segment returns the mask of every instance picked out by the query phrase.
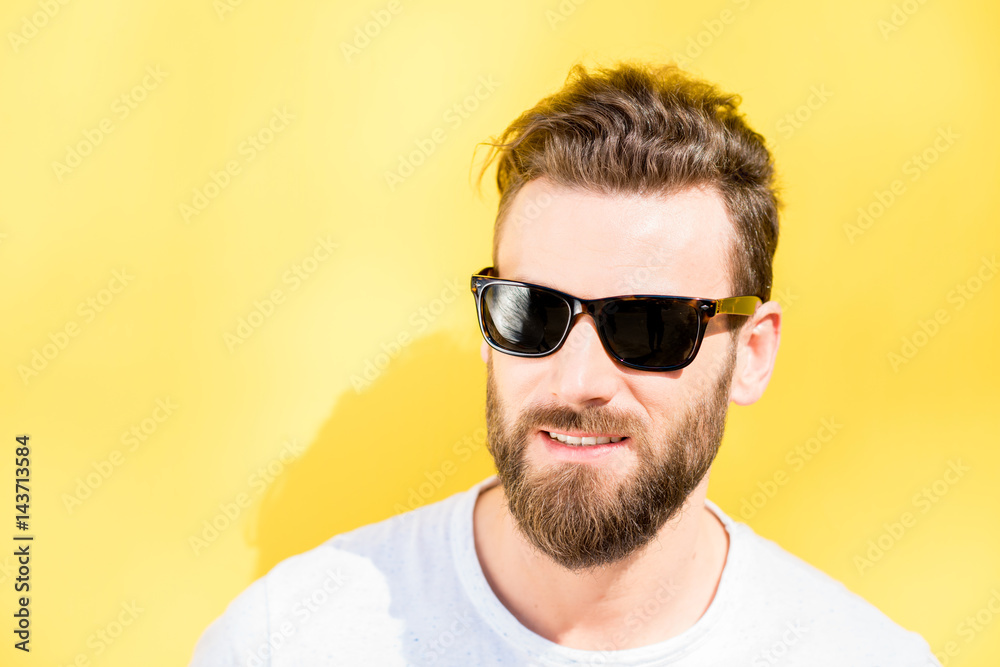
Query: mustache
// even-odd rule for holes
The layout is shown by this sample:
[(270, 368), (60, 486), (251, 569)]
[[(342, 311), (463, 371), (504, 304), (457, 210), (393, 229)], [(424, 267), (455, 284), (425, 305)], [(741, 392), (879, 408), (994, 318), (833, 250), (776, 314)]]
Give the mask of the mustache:
[(522, 436), (526, 436), (536, 430), (579, 431), (612, 434), (636, 438), (647, 432), (648, 425), (641, 417), (626, 411), (605, 406), (594, 406), (579, 411), (559, 406), (537, 405), (526, 409), (520, 416), (514, 430)]

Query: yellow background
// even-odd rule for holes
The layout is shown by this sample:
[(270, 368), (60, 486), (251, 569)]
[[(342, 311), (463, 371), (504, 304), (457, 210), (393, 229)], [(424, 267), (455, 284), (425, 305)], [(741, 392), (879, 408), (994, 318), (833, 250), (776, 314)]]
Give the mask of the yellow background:
[[(767, 397), (751, 408), (734, 408), (709, 495), (734, 517), (756, 499), (749, 525), (840, 580), (942, 652), (953, 641), (949, 665), (992, 666), (1000, 652), (1000, 617), (969, 637), (959, 626), (1000, 590), (998, 448), (998, 282), (982, 262), (998, 253), (998, 9), (996, 3), (751, 0), (703, 2), (407, 2), (345, 2), (12, 0), (0, 12), (0, 146), (0, 302), (3, 312), (0, 480), (12, 480), (14, 436), (31, 434), (32, 653), (11, 648), (11, 557), (0, 556), (1, 664), (65, 665), (82, 656), (98, 665), (185, 665), (198, 635), (234, 596), (278, 561), (344, 531), (462, 490), (493, 472), (483, 441), (485, 375), (467, 276), (488, 263), (495, 192), (475, 193), (469, 178), (474, 148), (562, 83), (571, 64), (673, 58), (742, 97), (750, 122), (774, 144), (785, 205), (774, 289), (786, 315), (780, 355)], [(385, 177), (440, 128), (434, 152), (392, 188)], [(809, 462), (796, 469), (789, 454), (820, 435), (824, 418), (841, 425)], [(3, 482), (0, 541), (13, 546), (13, 482)], [(110, 645), (95, 639), (132, 602), (142, 611)], [(858, 236), (858, 209), (889, 198), (894, 180), (901, 192)], [(181, 208), (214, 181), (225, 183), (202, 211), (186, 220)], [(935, 483), (947, 492), (924, 513), (913, 497)], [(238, 345), (226, 338), (251, 316), (258, 325)], [(906, 511), (916, 519), (897, 540), (886, 532)], [(869, 567), (857, 564), (880, 538), (889, 548)], [(364, 43), (359, 36), (374, 13), (389, 21)], [(224, 526), (235, 505), (240, 514), (201, 547), (208, 521)], [(266, 317), (250, 314), (277, 289), (282, 297)], [(969, 468), (954, 484), (942, 481), (951, 460)], [(58, 167), (76, 147), (87, 154), (69, 172)], [(978, 286), (978, 290), (960, 309), (953, 289)], [(455, 104), (476, 107), (457, 123), (447, 113)], [(926, 151), (933, 160), (914, 173), (911, 158)], [(26, 376), (35, 352), (52, 356)], [(250, 157), (250, 136), (271, 140)], [(337, 245), (330, 255), (316, 250), (318, 237)], [(121, 440), (132, 429), (147, 430), (144, 441)], [(899, 364), (906, 338), (917, 353)], [(66, 505), (81, 483), (89, 497)], [(232, 160), (239, 171), (228, 180), (220, 174)], [(942, 309), (945, 323), (926, 324)]]

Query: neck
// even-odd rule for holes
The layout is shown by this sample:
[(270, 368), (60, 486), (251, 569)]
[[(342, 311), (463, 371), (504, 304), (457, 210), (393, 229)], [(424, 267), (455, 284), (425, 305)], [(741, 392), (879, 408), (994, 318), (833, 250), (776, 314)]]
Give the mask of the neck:
[(517, 529), (499, 483), (481, 491), (474, 512), (474, 532), (477, 555), (487, 580), (500, 601), (526, 628), (559, 645), (588, 650), (619, 650), (649, 645), (683, 633), (703, 615), (714, 597), (728, 551), (728, 534), (718, 518), (705, 505), (708, 475), (673, 519), (663, 526), (651, 543), (628, 559), (602, 568), (575, 573), (562, 567), (534, 548)]

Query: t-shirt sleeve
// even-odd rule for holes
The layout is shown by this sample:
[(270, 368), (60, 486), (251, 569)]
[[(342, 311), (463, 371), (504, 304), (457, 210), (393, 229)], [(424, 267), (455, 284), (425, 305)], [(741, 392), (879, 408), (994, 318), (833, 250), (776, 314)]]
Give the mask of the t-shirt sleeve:
[(189, 667), (243, 667), (248, 664), (267, 665), (269, 652), (267, 646), (268, 629), (266, 584), (262, 577), (249, 586), (228, 605), (225, 611), (206, 628), (195, 646), (192, 660)]
[(906, 655), (905, 659), (901, 657), (900, 662), (901, 667), (942, 667), (927, 641), (919, 633), (907, 630), (904, 636), (908, 637), (910, 650)]

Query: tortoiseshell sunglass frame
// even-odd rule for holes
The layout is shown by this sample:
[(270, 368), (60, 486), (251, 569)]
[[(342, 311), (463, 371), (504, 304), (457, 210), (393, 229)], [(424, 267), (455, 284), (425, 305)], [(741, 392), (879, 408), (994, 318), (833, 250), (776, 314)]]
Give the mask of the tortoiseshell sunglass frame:
[[(551, 355), (560, 349), (577, 319), (585, 314), (590, 315), (595, 321), (603, 347), (612, 358), (627, 367), (639, 370), (663, 372), (682, 369), (693, 362), (700, 348), (709, 320), (717, 315), (725, 314), (751, 316), (762, 302), (758, 296), (743, 296), (713, 299), (651, 294), (622, 295), (596, 299), (582, 299), (561, 291), (537, 284), (499, 278), (491, 265), (472, 275), (471, 280), (471, 290), (475, 298), (480, 329), (485, 340), (493, 348), (503, 353), (515, 356), (536, 358)], [(608, 339), (604, 327), (605, 320), (603, 313), (613, 313), (621, 302), (651, 299), (667, 300), (674, 304), (685, 305), (693, 309), (698, 315), (698, 329), (692, 350), (682, 362), (666, 366), (649, 366), (628, 361), (615, 352)], [(523, 352), (505, 348), (488, 334), (482, 302), (482, 296), (487, 286), (492, 284), (508, 284), (536, 289), (559, 298), (566, 302), (570, 309), (570, 316), (560, 339), (551, 349), (541, 352)]]

